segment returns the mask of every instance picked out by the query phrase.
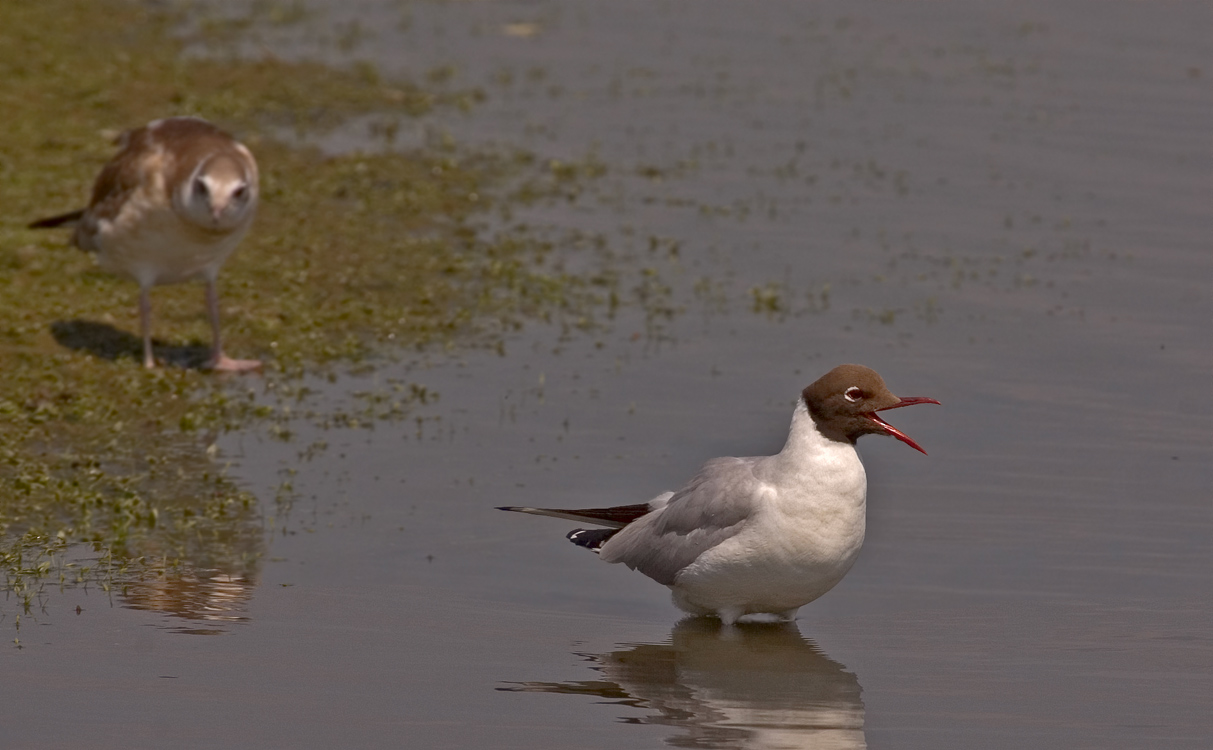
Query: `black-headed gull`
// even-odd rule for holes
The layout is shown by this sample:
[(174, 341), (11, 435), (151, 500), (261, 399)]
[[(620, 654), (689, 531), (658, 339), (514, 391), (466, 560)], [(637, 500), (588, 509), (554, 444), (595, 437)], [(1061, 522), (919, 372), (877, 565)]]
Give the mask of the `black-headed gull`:
[(695, 615), (715, 615), (728, 625), (747, 614), (774, 614), (792, 620), (800, 607), (820, 597), (839, 582), (855, 562), (865, 536), (866, 476), (854, 443), (865, 434), (889, 435), (926, 454), (918, 444), (882, 419), (876, 412), (917, 404), (940, 402), (925, 397), (897, 398), (873, 369), (851, 364), (838, 366), (804, 389), (794, 411), (785, 448), (773, 456), (713, 459), (682, 489), (660, 495), (648, 503), (599, 509), (500, 508), (504, 510), (556, 517), (608, 527), (603, 529), (577, 529), (567, 535), (572, 542), (595, 551), (607, 562), (622, 563), (669, 587), (677, 607)]

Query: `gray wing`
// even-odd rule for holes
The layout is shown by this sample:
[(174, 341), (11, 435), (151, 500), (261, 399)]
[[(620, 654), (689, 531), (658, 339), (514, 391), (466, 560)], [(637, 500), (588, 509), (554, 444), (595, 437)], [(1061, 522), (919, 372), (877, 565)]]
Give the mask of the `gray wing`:
[(738, 533), (753, 513), (755, 498), (760, 494), (763, 483), (754, 476), (753, 467), (760, 458), (720, 458), (709, 461), (685, 487), (673, 494), (666, 506), (631, 523), (611, 537), (600, 550), (600, 556), (607, 562), (621, 562), (665, 585), (672, 585), (676, 575), (704, 552)]

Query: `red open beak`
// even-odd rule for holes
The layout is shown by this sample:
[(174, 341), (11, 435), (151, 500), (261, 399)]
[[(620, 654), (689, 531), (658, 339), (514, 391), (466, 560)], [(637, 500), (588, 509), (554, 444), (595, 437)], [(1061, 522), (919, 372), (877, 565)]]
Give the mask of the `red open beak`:
[[(883, 432), (894, 437), (926, 455), (926, 451), (913, 440), (902, 432), (886, 422), (874, 412), (868, 412), (863, 415), (878, 424)], [(900, 399), (898, 403), (875, 411), (884, 411), (912, 405), (928, 403), (937, 405), (941, 403), (934, 399), (923, 397), (908, 397)]]

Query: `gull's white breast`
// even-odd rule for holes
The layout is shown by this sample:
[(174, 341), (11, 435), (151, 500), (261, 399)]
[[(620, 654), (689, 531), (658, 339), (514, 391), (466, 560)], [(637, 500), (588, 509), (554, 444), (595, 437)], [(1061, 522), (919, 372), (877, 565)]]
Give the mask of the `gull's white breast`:
[(738, 533), (706, 551), (677, 575), (672, 588), (677, 605), (691, 612), (709, 613), (731, 608), (748, 614), (791, 611), (823, 595), (839, 582), (855, 562), (865, 536), (866, 474), (853, 446), (826, 439), (796, 415), (788, 446), (780, 454), (761, 460), (754, 471), (763, 482), (753, 499), (753, 514)]
[(131, 277), (144, 286), (180, 283), (198, 278), (213, 278), (224, 261), (232, 254), (247, 231), (248, 222), (235, 231), (221, 232), (208, 231), (182, 220), (167, 199), (153, 199), (141, 190), (133, 194), (117, 217), (99, 222), (93, 241), (98, 251), (98, 263), (103, 269)]

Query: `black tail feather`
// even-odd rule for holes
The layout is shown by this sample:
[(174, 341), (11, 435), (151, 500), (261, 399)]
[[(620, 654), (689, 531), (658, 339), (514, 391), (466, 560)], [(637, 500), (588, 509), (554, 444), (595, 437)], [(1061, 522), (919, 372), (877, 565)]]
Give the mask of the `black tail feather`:
[(567, 510), (562, 512), (577, 515), (592, 523), (620, 528), (653, 511), (647, 502), (629, 505), (604, 508)]
[(618, 529), (649, 513), (651, 509), (647, 503), (607, 508), (571, 509), (537, 508), (517, 506), (497, 507), (501, 510), (566, 519), (581, 523), (589, 523), (612, 527)]
[(84, 208), (67, 213), (40, 219), (29, 224), (28, 228), (32, 229), (53, 228), (71, 224), (80, 220), (85, 212)]
[(584, 547), (597, 553), (605, 543), (609, 539), (621, 530), (619, 529), (576, 529), (568, 534), (567, 538), (576, 545)]

